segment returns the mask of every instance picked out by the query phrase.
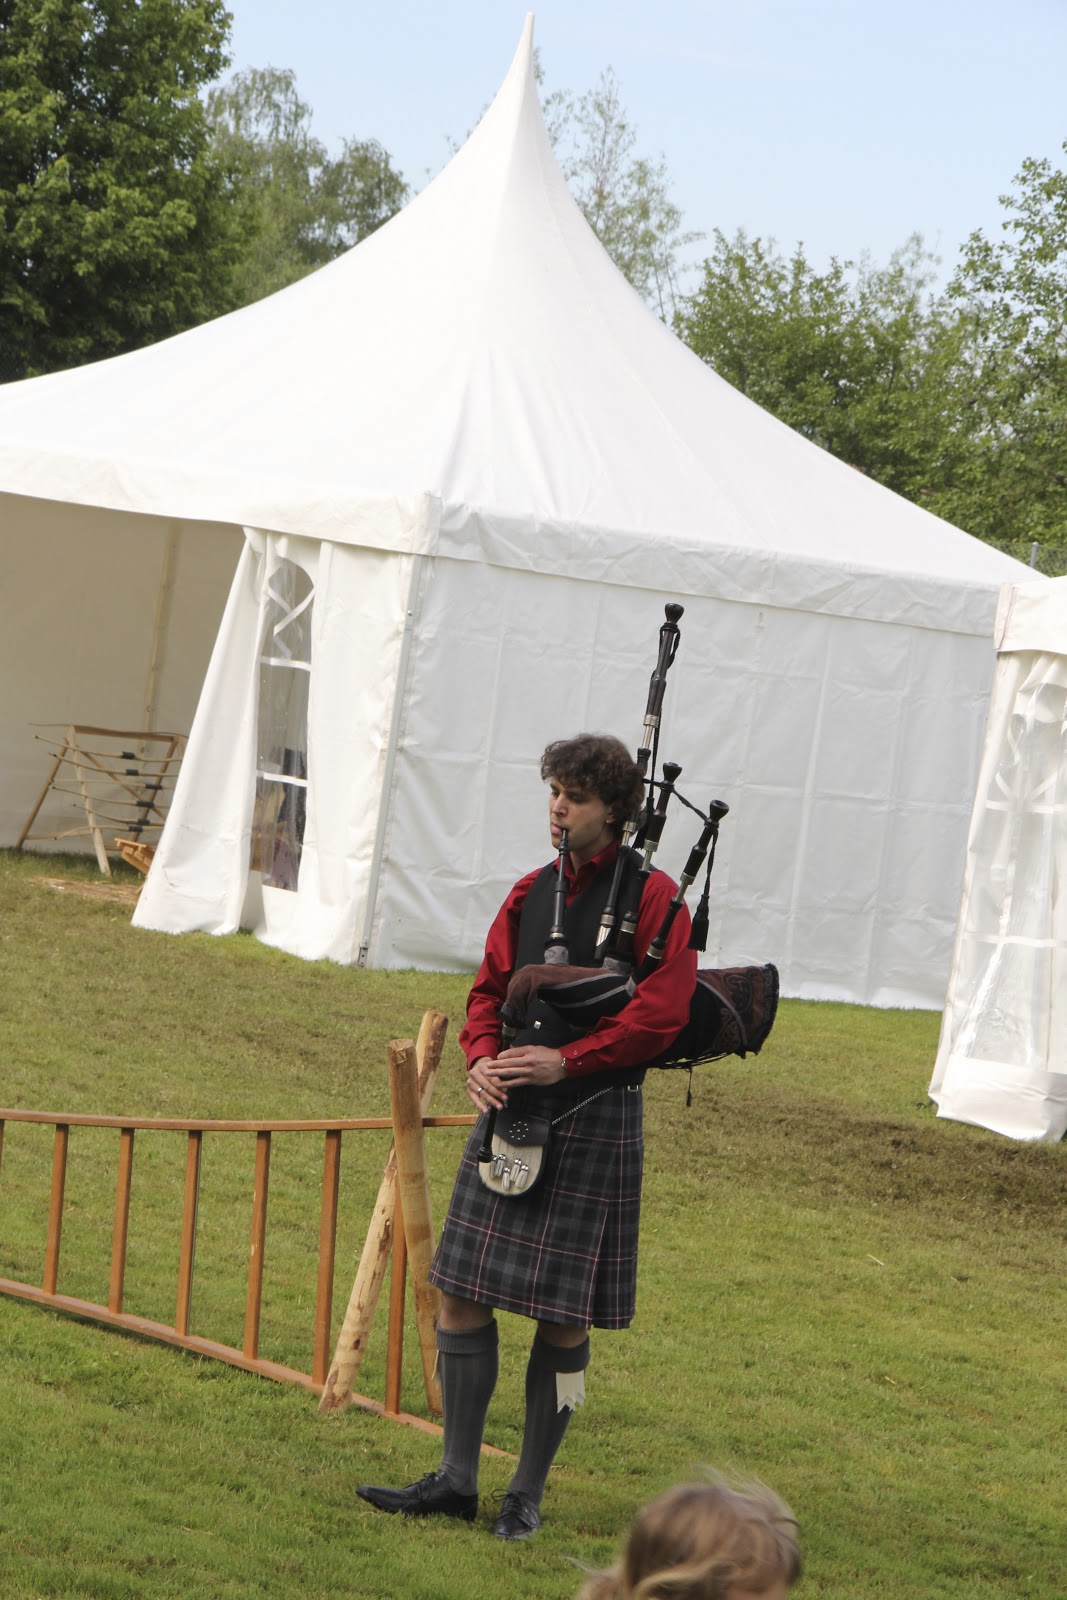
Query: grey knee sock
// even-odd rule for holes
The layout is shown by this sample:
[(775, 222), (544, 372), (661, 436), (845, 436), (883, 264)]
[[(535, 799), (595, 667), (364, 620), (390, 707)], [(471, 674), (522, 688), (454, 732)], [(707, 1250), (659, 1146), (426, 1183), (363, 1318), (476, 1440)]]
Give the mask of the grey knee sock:
[(582, 1373), (589, 1364), (590, 1344), (588, 1337), (578, 1346), (568, 1347), (551, 1345), (537, 1333), (532, 1344), (526, 1375), (526, 1415), (520, 1459), (509, 1489), (529, 1496), (536, 1504), (540, 1504), (549, 1470), (572, 1415), (571, 1406), (558, 1407), (557, 1373)]
[(456, 1493), (477, 1493), (480, 1452), (486, 1415), (498, 1375), (498, 1334), (495, 1319), (487, 1324), (467, 1331), (437, 1330), (438, 1370), (442, 1389), (444, 1432), (444, 1450), (440, 1469)]

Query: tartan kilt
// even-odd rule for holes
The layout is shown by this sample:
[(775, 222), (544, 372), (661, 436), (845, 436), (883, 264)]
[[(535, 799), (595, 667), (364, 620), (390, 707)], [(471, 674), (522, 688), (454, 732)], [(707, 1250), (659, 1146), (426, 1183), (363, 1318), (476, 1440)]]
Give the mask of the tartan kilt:
[[(463, 1155), (430, 1274), (436, 1287), (466, 1299), (548, 1322), (607, 1328), (627, 1328), (634, 1314), (643, 1150), (642, 1091), (617, 1085), (552, 1128), (542, 1179), (528, 1195), (498, 1196), (485, 1188), (478, 1175), (477, 1156), (483, 1137), (484, 1117), (475, 1125)], [(522, 1103), (528, 1112), (553, 1119), (596, 1092), (594, 1079), (547, 1094), (531, 1093)]]

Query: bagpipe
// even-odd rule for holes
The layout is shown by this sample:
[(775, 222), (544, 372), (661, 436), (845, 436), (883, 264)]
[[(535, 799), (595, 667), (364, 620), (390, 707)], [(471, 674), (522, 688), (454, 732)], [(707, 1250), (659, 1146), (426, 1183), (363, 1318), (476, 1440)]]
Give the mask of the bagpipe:
[[(503, 1046), (535, 1042), (560, 1049), (589, 1033), (601, 1019), (619, 1013), (664, 958), (670, 934), (691, 886), (704, 871), (704, 887), (693, 919), (689, 947), (704, 952), (709, 928), (710, 883), (720, 823), (730, 809), (724, 801), (712, 799), (705, 813), (676, 789), (682, 767), (665, 760), (661, 778), (656, 777), (666, 676), (678, 650), (682, 605), (666, 604), (636, 758), (643, 782), (643, 799), (626, 821), (610, 887), (597, 932), (592, 966), (571, 965), (565, 930), (567, 833), (560, 838), (551, 927), (542, 963), (523, 966), (512, 975), (500, 1013)], [(757, 1054), (771, 1031), (776, 1015), (779, 988), (777, 967), (767, 965), (698, 969), (687, 1020), (669, 1046), (641, 1066), (660, 1069), (687, 1068), (729, 1055)], [(690, 852), (662, 922), (642, 958), (637, 960), (634, 944), (642, 897), (664, 829), (668, 806), (674, 798), (700, 818), (701, 831)], [(490, 1111), (478, 1157), (483, 1182), (500, 1193), (531, 1188), (537, 1172), (514, 1154), (514, 1145), (526, 1146), (531, 1134), (510, 1142)]]

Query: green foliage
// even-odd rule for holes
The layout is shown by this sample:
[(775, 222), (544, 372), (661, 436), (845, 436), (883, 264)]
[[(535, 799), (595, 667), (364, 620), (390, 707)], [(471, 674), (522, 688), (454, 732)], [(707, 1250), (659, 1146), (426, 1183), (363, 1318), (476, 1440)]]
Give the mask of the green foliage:
[[(604, 69), (595, 87), (579, 96), (560, 88), (542, 96), (542, 107), (549, 138), (572, 193), (601, 243), (633, 287), (666, 321), (673, 315), (679, 293), (680, 253), (703, 235), (682, 230), (682, 213), (672, 199), (665, 157), (654, 160), (636, 154), (637, 133), (622, 104), (617, 81), (611, 68)], [(540, 56), (535, 50), (535, 75), (540, 86), (544, 83)]]
[[(760, 1058), (698, 1068), (688, 1110), (684, 1074), (652, 1074), (647, 1085), (647, 1154), (637, 1321), (627, 1334), (594, 1334), (587, 1395), (548, 1482), (545, 1527), (530, 1544), (504, 1550), (488, 1536), (489, 1500), (507, 1485), (509, 1461), (484, 1461), (478, 1524), (402, 1523), (355, 1502), (357, 1482), (409, 1483), (437, 1462), (437, 1442), (356, 1410), (324, 1420), (308, 1394), (2, 1297), (0, 1591), (5, 1595), (253, 1600), (262, 1593), (453, 1600), (505, 1586), (516, 1600), (570, 1600), (582, 1580), (573, 1563), (607, 1564), (630, 1514), (655, 1491), (709, 1463), (765, 1477), (797, 1509), (808, 1571), (798, 1592), (832, 1600), (1058, 1600), (1062, 1592), (1064, 1381), (1067, 1147), (1025, 1146), (933, 1118), (924, 1092), (938, 1038), (936, 1015), (787, 1002)], [(0, 1034), (5, 1045), (2, 1102), (53, 1109), (291, 1117), (379, 1111), (385, 1103), (385, 1041), (414, 1032), (426, 1004), (454, 1018), (434, 1110), (466, 1110), (454, 1038), (467, 980), (434, 974), (365, 972), (291, 959), (245, 938), (169, 937), (132, 930), (125, 907), (56, 893), (37, 880), (55, 874), (93, 879), (94, 865), (0, 853)], [(306, 1364), (322, 1148), (276, 1135), (265, 1262), (264, 1353)], [(240, 1341), (253, 1159), (236, 1134), (232, 1158), (205, 1145), (193, 1331)], [(127, 1308), (172, 1315), (183, 1161), (137, 1134)], [(107, 1130), (73, 1129), (60, 1290), (106, 1294), (117, 1141)], [(29, 1219), (47, 1212), (51, 1134), (9, 1122), (0, 1170), (0, 1275), (39, 1279), (43, 1246)], [(384, 1156), (381, 1146), (345, 1143), (335, 1321), (343, 1308)], [(514, 1453), (520, 1440), (528, 1323), (501, 1316), (501, 1378), (489, 1416), (489, 1441)], [(433, 1214), (446, 1203), (461, 1134), (428, 1136)], [(381, 1395), (383, 1306), (360, 1379), (364, 1394)], [(410, 1320), (402, 1405), (422, 1412), (420, 1369)]]
[(218, 0), (0, 0), (0, 378), (34, 375), (129, 350), (195, 324), (229, 307), (229, 274), (240, 244), (228, 204), (223, 165), (211, 147), (199, 90), (224, 68), (229, 15)]
[(1031, 539), (1067, 551), (1067, 175), (1048, 160), (1028, 159), (1017, 176), (1013, 192), (1000, 198), (1007, 213), (1000, 241), (991, 241), (979, 230), (969, 239), (949, 291), (969, 334), (970, 397), (977, 462), (958, 499), (972, 530), (996, 542), (1008, 542), (1026, 559)]
[(915, 235), (884, 266), (833, 259), (825, 273), (815, 271), (799, 245), (788, 260), (773, 245), (740, 232), (732, 240), (717, 231), (701, 285), (678, 317), (678, 332), (696, 353), (739, 390), (816, 443), (892, 489), (935, 509), (938, 497), (960, 467), (968, 447), (967, 431), (952, 404), (961, 377), (961, 327), (944, 300), (929, 293), (935, 261)]
[(1039, 569), (1051, 573), (1067, 571), (1067, 177), (1046, 161), (1024, 163), (1000, 244), (973, 234), (947, 292), (932, 291), (935, 261), (916, 235), (883, 266), (833, 259), (825, 273), (814, 270), (799, 244), (788, 260), (771, 241), (716, 232), (699, 288), (679, 309), (675, 328), (692, 349), (740, 391), (843, 461), (975, 535), (1029, 562), (1033, 543), (1040, 545)]
[(299, 97), (293, 72), (269, 68), (245, 70), (208, 93), (207, 105), (216, 157), (233, 173), (231, 194), (250, 241), (237, 273), (236, 291), (239, 304), (247, 303), (283, 287), (330, 260), (371, 233), (398, 210), (407, 198), (408, 186), (376, 140), (345, 140), (340, 156), (332, 158), (310, 131), (311, 109)]

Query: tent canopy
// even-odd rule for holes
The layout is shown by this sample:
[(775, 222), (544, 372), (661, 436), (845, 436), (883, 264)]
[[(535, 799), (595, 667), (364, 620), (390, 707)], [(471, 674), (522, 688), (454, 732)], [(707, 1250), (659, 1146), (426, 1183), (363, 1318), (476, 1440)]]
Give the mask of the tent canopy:
[(843, 465), (743, 398), (683, 346), (624, 281), (581, 216), (555, 161), (537, 103), (530, 18), (508, 77), (476, 131), (437, 180), (377, 233), (323, 269), (255, 305), (133, 354), (0, 390), (0, 480), (9, 491), (157, 515), (222, 521), (385, 549), (433, 550), (465, 560), (568, 569), (573, 575), (660, 587), (679, 586), (699, 563), (701, 584), (738, 598), (969, 629), (988, 614), (988, 587), (1010, 577), (1006, 558)]

